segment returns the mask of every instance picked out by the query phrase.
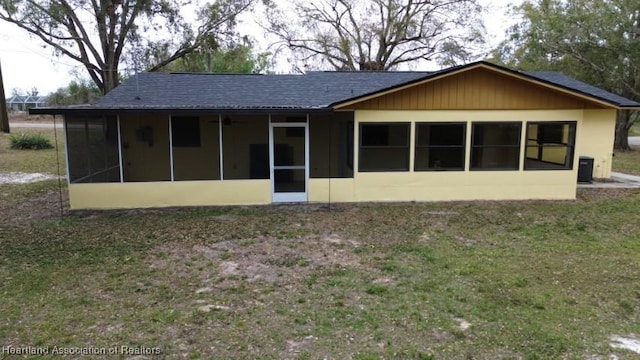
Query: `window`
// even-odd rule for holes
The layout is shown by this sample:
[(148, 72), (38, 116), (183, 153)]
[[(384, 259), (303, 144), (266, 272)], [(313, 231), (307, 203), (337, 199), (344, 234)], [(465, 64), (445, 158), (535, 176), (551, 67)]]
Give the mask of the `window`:
[(200, 130), (200, 119), (197, 117), (181, 117), (175, 116), (171, 118), (172, 143), (174, 147), (201, 147)]
[(567, 170), (572, 169), (574, 153), (576, 124), (575, 122), (529, 122), (527, 125), (527, 141), (524, 166), (525, 170)]
[(472, 123), (472, 132), (471, 170), (519, 170), (521, 123), (517, 122), (503, 122), (497, 123)]
[(414, 171), (429, 170), (464, 170), (465, 150), (465, 123), (416, 123), (416, 139), (415, 160)]
[(359, 171), (365, 172), (386, 171), (409, 171), (409, 123), (395, 123), (391, 124), (369, 123), (363, 123), (360, 127)]

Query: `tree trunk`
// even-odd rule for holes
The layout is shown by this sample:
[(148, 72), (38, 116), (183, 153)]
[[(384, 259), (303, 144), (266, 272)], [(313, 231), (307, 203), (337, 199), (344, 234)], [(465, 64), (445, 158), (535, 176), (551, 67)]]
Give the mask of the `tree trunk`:
[(0, 68), (0, 128), (2, 132), (6, 133), (10, 133), (10, 128), (7, 110), (6, 97), (5, 97), (3, 80), (2, 75), (1, 66)]
[(102, 71), (102, 75), (103, 85), (101, 90), (103, 95), (105, 95), (116, 87), (119, 83), (118, 72), (117, 68), (112, 66), (107, 66), (107, 68)]
[(628, 151), (632, 149), (629, 145), (628, 140), (629, 129), (631, 125), (631, 111), (627, 110), (619, 110), (617, 113), (614, 146), (614, 150), (624, 151)]

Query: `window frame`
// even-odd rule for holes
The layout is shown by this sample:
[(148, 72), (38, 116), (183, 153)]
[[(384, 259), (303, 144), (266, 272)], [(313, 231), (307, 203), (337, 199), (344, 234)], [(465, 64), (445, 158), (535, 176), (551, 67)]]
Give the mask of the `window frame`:
[[(406, 172), (410, 171), (411, 133), (411, 122), (358, 122), (359, 126), (358, 160), (358, 172)], [(402, 168), (387, 168), (365, 169), (362, 168), (362, 159), (363, 149), (406, 149), (407, 155), (406, 166)], [(363, 145), (363, 126), (406, 126), (406, 145)]]
[[(414, 172), (433, 171), (465, 171), (467, 140), (467, 122), (459, 121), (454, 122), (416, 122), (414, 128), (415, 135), (414, 158)], [(461, 145), (419, 145), (419, 132), (418, 127), (421, 125), (434, 125), (438, 126), (447, 125), (453, 125), (462, 126), (462, 141)], [(431, 149), (435, 148), (438, 149), (453, 148), (462, 149), (461, 167), (453, 168), (431, 168), (427, 167), (425, 168), (419, 167), (417, 159), (418, 157), (418, 149), (426, 149)]]
[[(469, 160), (469, 171), (519, 171), (522, 159), (522, 135), (523, 121), (475, 121), (471, 123), (471, 138)], [(476, 133), (476, 126), (482, 126), (485, 125), (517, 125), (519, 132), (518, 130), (517, 145), (475, 145), (474, 141)], [(517, 149), (516, 166), (507, 168), (499, 167), (474, 167), (474, 149), (494, 148)]]
[[(577, 121), (573, 120), (574, 121), (527, 121), (525, 125), (526, 129), (525, 139), (526, 141), (523, 158), (523, 170), (528, 171), (546, 171), (550, 170), (561, 171), (574, 170), (575, 145), (577, 128)], [(554, 165), (553, 167), (527, 167), (527, 150), (530, 148), (537, 148), (537, 152), (538, 156), (535, 160), (542, 163), (548, 163), (541, 159), (542, 155), (542, 149), (545, 147), (560, 148), (560, 147), (567, 148), (567, 152), (569, 153), (569, 164), (565, 165), (561, 165), (556, 163), (549, 163)], [(542, 144), (538, 141), (540, 132), (540, 125), (549, 125), (547, 124), (560, 125), (569, 125), (570, 137), (570, 143), (557, 143), (555, 142), (544, 144), (544, 135)], [(538, 125), (536, 137), (535, 139), (530, 138), (529, 129), (529, 125), (534, 125), (532, 124)], [(528, 141), (536, 141), (537, 145), (529, 145)]]

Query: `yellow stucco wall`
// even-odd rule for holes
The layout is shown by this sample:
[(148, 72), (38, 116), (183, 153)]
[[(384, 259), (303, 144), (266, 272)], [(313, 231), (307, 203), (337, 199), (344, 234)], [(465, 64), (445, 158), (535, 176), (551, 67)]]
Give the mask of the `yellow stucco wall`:
[(585, 110), (583, 121), (578, 123), (578, 131), (576, 143), (576, 148), (579, 155), (594, 157), (594, 170), (593, 174), (594, 178), (610, 178), (613, 155), (613, 148), (615, 132), (616, 110)]
[(310, 202), (319, 202), (323, 203), (330, 202), (350, 202), (357, 201), (355, 197), (356, 191), (354, 178), (338, 178), (330, 179), (309, 179), (309, 193), (308, 197)]
[(254, 205), (271, 203), (270, 180), (234, 180), (232, 181), (199, 181), (155, 182), (80, 184), (69, 184), (70, 209), (102, 209), (189, 206), (232, 205)]
[(572, 171), (527, 171), (477, 171), (467, 172), (432, 172), (410, 173), (360, 173), (357, 177), (354, 197), (354, 201), (441, 201), (464, 200), (514, 200), (537, 199), (574, 199), (576, 191), (575, 179), (576, 173)]

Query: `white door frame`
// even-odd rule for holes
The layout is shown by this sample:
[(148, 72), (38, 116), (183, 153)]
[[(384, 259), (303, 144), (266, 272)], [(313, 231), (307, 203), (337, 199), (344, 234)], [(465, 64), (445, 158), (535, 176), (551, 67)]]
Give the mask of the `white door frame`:
[[(271, 186), (272, 202), (276, 203), (283, 202), (308, 202), (309, 178), (309, 116), (307, 113), (305, 122), (272, 122), (270, 114), (269, 117), (269, 152), (270, 172)], [(285, 127), (304, 128), (305, 132), (304, 141), (305, 141), (304, 150), (304, 165), (286, 166), (276, 166), (274, 155), (275, 150), (274, 133), (273, 129), (277, 127)], [(305, 192), (275, 192), (275, 178), (274, 174), (275, 170), (305, 170)]]

